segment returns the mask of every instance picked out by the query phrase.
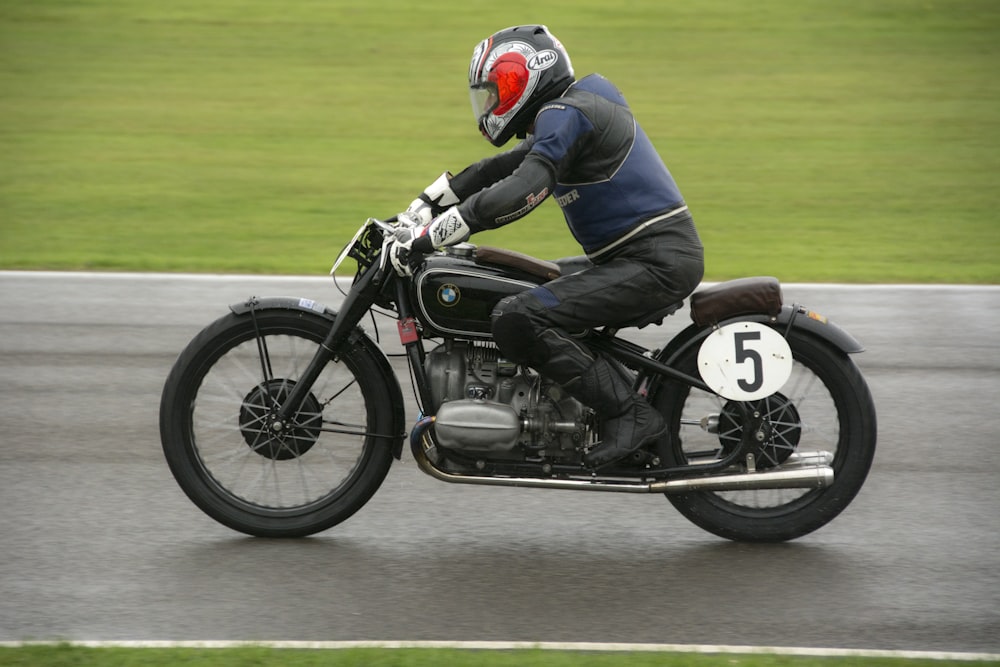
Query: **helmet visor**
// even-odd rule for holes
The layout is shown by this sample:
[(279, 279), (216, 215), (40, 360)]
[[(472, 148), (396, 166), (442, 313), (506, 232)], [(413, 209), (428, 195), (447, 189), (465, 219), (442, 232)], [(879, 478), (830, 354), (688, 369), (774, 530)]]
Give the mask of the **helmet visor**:
[(481, 120), (485, 115), (492, 111), (498, 106), (499, 102), (496, 85), (490, 81), (476, 86), (470, 87), (470, 97), (474, 116), (477, 121)]

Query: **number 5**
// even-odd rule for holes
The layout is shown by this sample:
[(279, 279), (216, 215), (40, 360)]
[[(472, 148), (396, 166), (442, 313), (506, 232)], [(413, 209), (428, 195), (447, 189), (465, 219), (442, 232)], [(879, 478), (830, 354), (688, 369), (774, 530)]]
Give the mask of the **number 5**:
[(760, 341), (760, 334), (757, 330), (752, 332), (738, 332), (734, 334), (736, 363), (742, 363), (747, 360), (752, 361), (752, 381), (748, 381), (742, 378), (738, 378), (737, 385), (746, 392), (755, 392), (760, 389), (764, 382), (763, 373), (763, 362), (760, 354), (756, 350), (744, 348), (744, 343), (749, 340)]

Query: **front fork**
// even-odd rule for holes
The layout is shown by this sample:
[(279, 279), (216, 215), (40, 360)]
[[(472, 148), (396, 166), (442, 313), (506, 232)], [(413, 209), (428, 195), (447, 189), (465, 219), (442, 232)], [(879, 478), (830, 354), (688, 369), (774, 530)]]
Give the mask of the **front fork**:
[[(339, 355), (345, 343), (349, 344), (356, 329), (357, 324), (374, 303), (379, 290), (380, 281), (385, 273), (376, 263), (370, 267), (358, 280), (348, 293), (334, 322), (332, 327), (286, 398), (272, 413), (274, 417), (270, 427), (276, 431), (281, 431), (290, 423), (301, 407), (317, 379), (328, 363)], [(262, 358), (262, 365), (267, 368), (267, 360)], [(263, 339), (257, 331), (258, 341)], [(263, 356), (265, 348), (261, 348)]]
[[(356, 326), (374, 304), (385, 276), (394, 275), (374, 264), (353, 286), (342, 305), (334, 324), (284, 401), (273, 410), (272, 430), (280, 431), (290, 424), (308, 395), (313, 385), (326, 365), (340, 354), (345, 346), (350, 346), (357, 331)], [(424, 369), (424, 351), (410, 305), (406, 281), (395, 279), (397, 313), (401, 340), (404, 345), (422, 406), (431, 405), (430, 393)], [(259, 342), (262, 366), (266, 382), (269, 366), (266, 356), (266, 348)], [(258, 331), (258, 341), (264, 340)]]

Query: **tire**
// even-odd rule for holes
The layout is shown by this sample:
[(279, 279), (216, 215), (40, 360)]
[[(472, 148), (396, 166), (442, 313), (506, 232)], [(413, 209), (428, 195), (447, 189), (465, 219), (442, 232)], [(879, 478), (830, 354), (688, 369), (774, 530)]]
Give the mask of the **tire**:
[[(856, 364), (844, 353), (825, 341), (793, 329), (787, 338), (793, 354), (793, 374), (780, 392), (749, 405), (769, 416), (770, 435), (757, 458), (757, 469), (781, 465), (794, 450), (800, 454), (822, 450), (833, 454), (834, 483), (823, 489), (786, 489), (715, 492), (700, 491), (666, 497), (691, 522), (720, 537), (743, 542), (779, 542), (798, 538), (823, 526), (845, 509), (862, 487), (874, 457), (876, 441), (876, 416), (871, 394)], [(669, 466), (683, 466), (696, 460), (716, 458), (731, 450), (742, 436), (741, 413), (735, 405), (715, 395), (674, 382), (666, 382), (651, 400), (668, 419), (670, 435), (660, 453)], [(697, 376), (697, 344), (681, 354), (676, 364), (681, 371)], [(698, 423), (704, 418), (719, 418), (717, 433), (709, 433)]]
[(180, 355), (166, 381), (161, 401), (160, 422), (162, 447), (172, 474), (188, 497), (209, 516), (235, 530), (259, 537), (301, 537), (325, 530), (349, 518), (367, 502), (383, 482), (392, 461), (390, 439), (374, 434), (395, 434), (390, 388), (375, 355), (362, 345), (326, 365), (294, 419), (294, 425), (277, 434), (267, 427), (269, 406), (288, 393), (331, 327), (331, 321), (317, 314), (277, 308), (256, 312), (256, 322), (268, 352), (272, 379), (265, 384), (253, 317), (249, 313), (224, 315), (197, 335)]

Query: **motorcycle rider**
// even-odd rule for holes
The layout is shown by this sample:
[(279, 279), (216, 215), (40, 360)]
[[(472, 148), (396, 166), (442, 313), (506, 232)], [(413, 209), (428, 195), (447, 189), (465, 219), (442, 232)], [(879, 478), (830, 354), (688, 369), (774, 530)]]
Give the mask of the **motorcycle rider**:
[(592, 327), (620, 325), (684, 299), (697, 287), (703, 275), (703, 248), (691, 216), (671, 174), (634, 117), (618, 88), (597, 73), (576, 81), (569, 56), (560, 42), (542, 24), (505, 28), (482, 41), (474, 50), (468, 76), (473, 108), (482, 135), (498, 148), (515, 136), (524, 139), (512, 149), (477, 162), (455, 175), (443, 173), (401, 215), (391, 260), (398, 271), (409, 271), (410, 257), (467, 240), (471, 233), (503, 226), (524, 216), (552, 194), (589, 260), (583, 269), (500, 301), (492, 313), (492, 333), (502, 353), (509, 360), (532, 367), (557, 383), (600, 417), (600, 442), (583, 455), (586, 465), (596, 468), (620, 459), (665, 435), (666, 425), (658, 413), (634, 391), (620, 368), (567, 333)]

